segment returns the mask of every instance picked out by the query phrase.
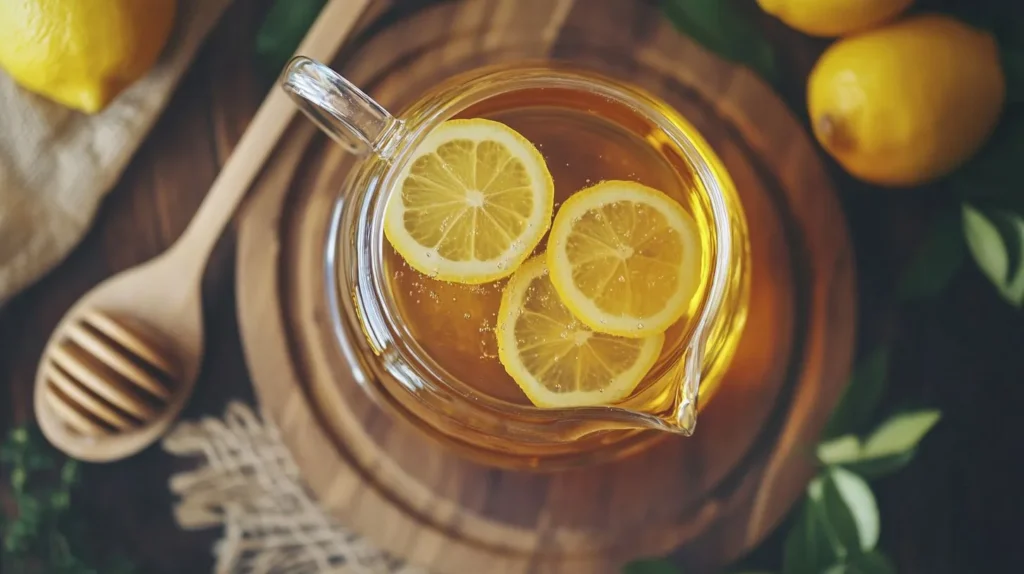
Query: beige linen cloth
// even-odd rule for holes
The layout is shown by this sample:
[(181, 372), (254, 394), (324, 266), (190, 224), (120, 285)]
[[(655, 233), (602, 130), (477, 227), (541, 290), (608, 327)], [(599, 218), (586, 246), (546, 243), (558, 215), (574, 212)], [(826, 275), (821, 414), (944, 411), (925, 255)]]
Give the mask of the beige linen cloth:
[(274, 424), (238, 401), (229, 404), (223, 416), (179, 422), (163, 441), (164, 450), (191, 461), (196, 465), (171, 477), (170, 489), (178, 498), (174, 511), (176, 520), (183, 528), (193, 530), (223, 526), (224, 535), (214, 548), (215, 574), (428, 574), (380, 550), (370, 541), (345, 528), (319, 506), (302, 483), (298, 469)]
[(124, 92), (104, 111), (92, 116), (69, 110), (20, 88), (0, 70), (0, 308), (14, 295), (52, 269), (77, 245), (91, 224), (100, 201), (118, 180), (129, 160), (166, 105), (182, 75), (192, 61), (203, 40), (229, 4), (231, 0), (180, 0), (175, 28), (159, 61), (149, 73)]

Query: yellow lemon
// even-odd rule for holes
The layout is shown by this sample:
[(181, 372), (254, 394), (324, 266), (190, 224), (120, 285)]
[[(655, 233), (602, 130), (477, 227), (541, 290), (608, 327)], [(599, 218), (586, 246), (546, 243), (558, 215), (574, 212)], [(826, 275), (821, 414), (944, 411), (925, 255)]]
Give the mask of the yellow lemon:
[(608, 180), (576, 193), (563, 203), (554, 220), (548, 242), (547, 258), (553, 284), (563, 302), (580, 321), (596, 331), (627, 337), (644, 337), (664, 331), (683, 316), (700, 283), (701, 263), (700, 237), (696, 223), (680, 204), (662, 192), (631, 181)]
[(496, 332), (500, 362), (534, 404), (541, 407), (564, 407), (591, 406), (614, 403), (627, 397), (641, 381), (657, 360), (664, 342), (664, 334), (658, 333), (642, 338), (627, 338), (595, 332), (577, 320), (559, 298), (551, 282), (544, 256), (537, 256), (525, 263), (512, 277), (504, 290), (499, 310)]
[(867, 182), (894, 187), (919, 185), (943, 177), (967, 161), (985, 142), (997, 124), (1005, 101), (1005, 80), (995, 39), (989, 34), (943, 15), (921, 15), (838, 41), (825, 51), (812, 71), (808, 84), (808, 106), (814, 134), (823, 147), (851, 174)]
[(912, 5), (914, 0), (756, 0), (764, 11), (778, 18), (789, 26), (807, 34), (820, 37), (836, 37), (876, 27), (893, 19)]
[(0, 0), (0, 66), (21, 86), (69, 107), (88, 113), (99, 112), (124, 89), (145, 74), (159, 56), (172, 29), (176, 10), (176, 0), (106, 0), (99, 2), (76, 0)]
[(429, 133), (399, 177), (398, 187), (389, 200), (385, 214), (385, 234), (396, 250), (412, 268), (439, 280), (467, 284), (485, 283), (511, 275), (538, 245), (550, 225), (554, 198), (554, 184), (542, 155), (528, 140), (506, 125), (486, 119), (448, 120)]

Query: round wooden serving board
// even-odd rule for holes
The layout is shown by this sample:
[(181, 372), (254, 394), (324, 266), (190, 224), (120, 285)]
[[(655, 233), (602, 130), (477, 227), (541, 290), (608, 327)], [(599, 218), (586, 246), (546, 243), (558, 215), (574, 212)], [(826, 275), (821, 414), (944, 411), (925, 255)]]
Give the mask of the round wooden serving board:
[(346, 525), (391, 552), (438, 573), (615, 572), (626, 560), (674, 552), (693, 571), (705, 571), (741, 556), (775, 527), (802, 491), (813, 470), (808, 453), (842, 389), (851, 359), (855, 321), (853, 257), (842, 213), (815, 148), (791, 112), (753, 73), (715, 58), (680, 34), (649, 5), (631, 0), (465, 0), (437, 5), (400, 20), (378, 7), (333, 66), (392, 111), (398, 111), (443, 77), (488, 63), (542, 57), (572, 61), (648, 89), (674, 105), (702, 131), (733, 175), (749, 220), (753, 255), (752, 300), (747, 327), (735, 363), (717, 395), (702, 413), (693, 438), (670, 437), (649, 450), (616, 463), (553, 474), (519, 473), (480, 466), (461, 458), (383, 410), (368, 397), (339, 360), (328, 315), (323, 261), (327, 227), (350, 162), (345, 153), (302, 117), (291, 125), (257, 184), (241, 216), (237, 281), (240, 321), (247, 359), (264, 411), (276, 423), (317, 499)]

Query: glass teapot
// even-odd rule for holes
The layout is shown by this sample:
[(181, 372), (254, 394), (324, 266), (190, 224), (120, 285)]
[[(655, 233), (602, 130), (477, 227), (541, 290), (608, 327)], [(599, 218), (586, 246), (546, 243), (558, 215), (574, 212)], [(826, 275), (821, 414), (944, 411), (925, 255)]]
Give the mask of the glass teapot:
[[(280, 85), (319, 128), (358, 158), (339, 194), (325, 252), (330, 313), (339, 350), (365, 391), (394, 416), (478, 461), (504, 467), (547, 470), (594, 463), (624, 456), (667, 436), (693, 434), (699, 409), (711, 398), (734, 354), (747, 314), (750, 260), (746, 223), (736, 191), (721, 162), (693, 126), (660, 99), (636, 87), (561, 62), (527, 62), (482, 68), (447, 79), (394, 116), (328, 66), (301, 56), (289, 62)], [(511, 282), (508, 276), (481, 284), (461, 285), (408, 266), (386, 236), (387, 204), (400, 194), (427, 136), (450, 120), (484, 118), (515, 128), (544, 157), (552, 177), (556, 208), (578, 190), (603, 180), (629, 180), (670, 194), (696, 223), (694, 282), (680, 319), (664, 332), (660, 354), (628, 395), (603, 402), (574, 405), (538, 403), (502, 360), (497, 338), (510, 335), (498, 331), (498, 308)]]

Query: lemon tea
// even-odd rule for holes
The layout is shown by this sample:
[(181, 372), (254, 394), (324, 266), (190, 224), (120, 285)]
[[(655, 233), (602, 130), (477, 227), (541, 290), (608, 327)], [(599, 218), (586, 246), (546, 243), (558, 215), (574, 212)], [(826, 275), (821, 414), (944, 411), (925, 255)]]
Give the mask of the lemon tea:
[[(467, 119), (482, 118), (501, 123), (522, 135), (541, 153), (553, 180), (555, 213), (571, 196), (602, 182), (613, 181), (635, 182), (664, 193), (691, 215), (700, 244), (697, 257), (688, 262), (685, 272), (697, 286), (686, 300), (686, 311), (664, 331), (664, 342), (654, 362), (631, 394), (648, 403), (639, 407), (658, 410), (671, 400), (670, 393), (656, 392), (659, 380), (671, 378), (694, 328), (695, 315), (706, 294), (716, 245), (705, 203), (706, 194), (681, 150), (663, 135), (660, 127), (627, 105), (584, 90), (557, 88), (532, 88), (503, 93), (474, 104), (454, 117)], [(500, 360), (498, 346), (499, 307), (508, 278), (468, 285), (446, 280), (415, 270), (390, 243), (385, 250), (385, 272), (402, 319), (413, 339), (452, 378), (491, 398), (528, 406), (531, 401)], [(714, 352), (734, 345), (739, 332), (731, 330), (707, 342)], [(631, 280), (624, 268), (608, 270), (608, 281), (621, 285)], [(542, 257), (549, 245), (546, 234), (531, 254)], [(705, 381), (703, 394), (707, 396), (716, 381)], [(573, 337), (573, 332), (563, 332), (561, 337)]]
[(694, 432), (698, 401), (706, 403), (730, 362), (744, 324), (748, 299), (749, 253), (745, 218), (727, 172), (694, 128), (659, 98), (609, 78), (557, 63), (507, 65), (471, 71), (433, 87), (394, 116), (330, 68), (299, 56), (286, 68), (283, 86), (310, 120), (357, 157), (336, 203), (326, 249), (327, 309), (346, 376), (339, 375), (339, 386), (358, 386), (393, 415), (479, 461), (505, 467), (551, 470), (620, 457), (652, 443), (651, 429), (686, 435)]

